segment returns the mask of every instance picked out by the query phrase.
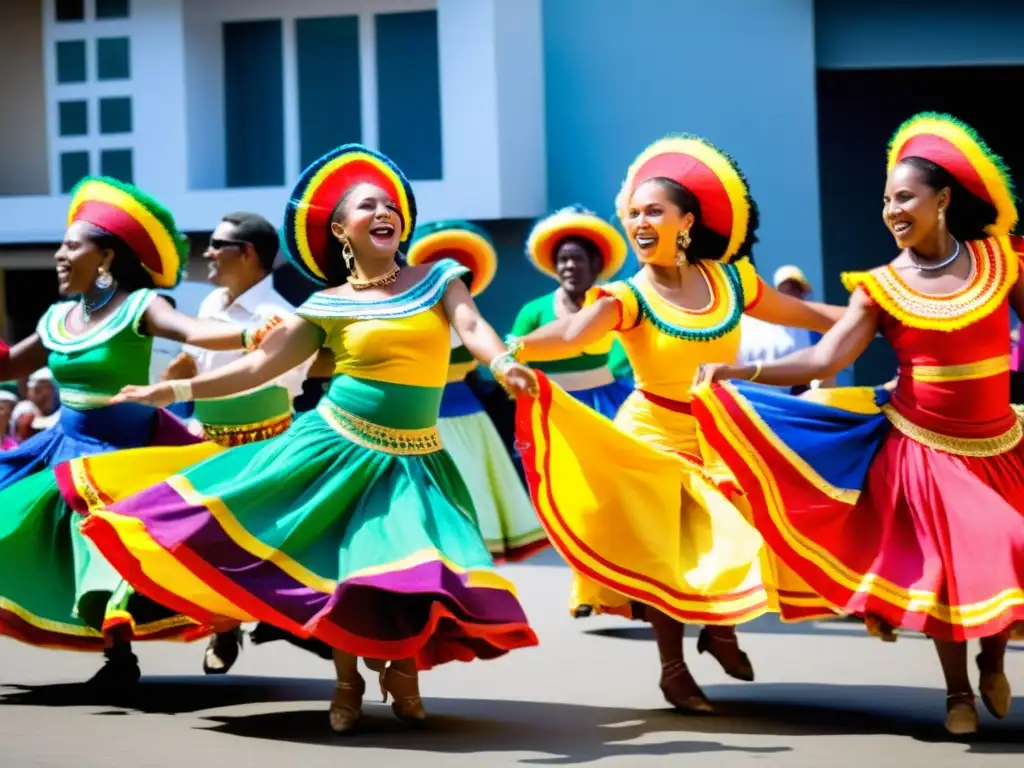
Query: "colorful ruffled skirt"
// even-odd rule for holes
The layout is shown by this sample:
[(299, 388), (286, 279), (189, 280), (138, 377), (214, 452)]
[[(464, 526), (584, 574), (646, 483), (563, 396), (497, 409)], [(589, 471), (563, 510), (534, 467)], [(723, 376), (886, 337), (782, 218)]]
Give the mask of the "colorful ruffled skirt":
[(958, 440), (921, 430), (890, 404), (888, 392), (866, 388), (819, 389), (798, 398), (735, 384), (716, 384), (698, 391), (693, 410), (709, 443), (728, 464), (747, 497), (756, 526), (779, 557), (816, 591), (843, 612), (877, 618), (892, 626), (918, 631), (940, 639), (961, 641), (996, 634), (1024, 618), (1024, 443), (1009, 444), (984, 456), (956, 455)]
[[(513, 649), (538, 643), (511, 584), (497, 573), (477, 526), (471, 498), (451, 458), (442, 448), (435, 424), (440, 390), (369, 381), (337, 376), (316, 410), (303, 414), (285, 434), (262, 442), (233, 447), (118, 503), (94, 508), (82, 530), (138, 590), (206, 623), (264, 621), (300, 639), (315, 638), (343, 651), (370, 658), (414, 658), (421, 670), (450, 660), (497, 657)], [(102, 456), (81, 462), (100, 493), (111, 469)]]
[(633, 601), (655, 607), (683, 622), (728, 625), (744, 622), (770, 611), (780, 611), (786, 621), (835, 615), (833, 609), (768, 552), (763, 540), (731, 498), (727, 477), (716, 477), (722, 470), (706, 466), (700, 438), (686, 403), (657, 402), (636, 391), (623, 406), (614, 423), (591, 410), (538, 373), (538, 397), (518, 400), (517, 439), (523, 456), (533, 502), (552, 543), (583, 580), (573, 598), (602, 612), (633, 616)]
[[(82, 411), (62, 407), (58, 424), (0, 456), (0, 633), (31, 644), (64, 649), (102, 651), (111, 632), (117, 630), (121, 637), (134, 640), (191, 639), (205, 634), (193, 621), (135, 593), (80, 531), (81, 519), (62, 498), (56, 474), (50, 468), (77, 457), (148, 444), (185, 445), (198, 442), (183, 425), (167, 413), (131, 403)], [(121, 467), (120, 472), (130, 476), (131, 467)]]
[(524, 559), (549, 546), (544, 531), (537, 518), (515, 466), (493, 423), (469, 385), (463, 381), (446, 384), (441, 403), (438, 427), (442, 443), (453, 460), (469, 490), (475, 510), (481, 534), (493, 558), (497, 561), (516, 561)]

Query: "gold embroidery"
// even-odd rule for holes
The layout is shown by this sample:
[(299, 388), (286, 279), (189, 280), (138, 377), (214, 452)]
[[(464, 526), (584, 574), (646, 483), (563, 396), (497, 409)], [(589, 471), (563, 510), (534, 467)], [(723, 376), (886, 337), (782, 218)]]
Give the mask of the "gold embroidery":
[(1017, 255), (1006, 236), (965, 243), (974, 263), (974, 276), (966, 286), (956, 293), (945, 296), (932, 296), (918, 292), (906, 284), (891, 265), (867, 272), (845, 273), (842, 277), (845, 286), (850, 290), (860, 287), (889, 314), (908, 327), (931, 330), (950, 331), (961, 329), (989, 315), (999, 307), (1016, 281), (1019, 268)]
[(990, 438), (961, 438), (946, 435), (926, 429), (912, 422), (889, 405), (885, 405), (882, 410), (894, 428), (911, 439), (930, 448), (954, 455), (979, 458), (1001, 455), (1015, 448), (1024, 436), (1019, 411), (1017, 419), (1009, 430), (1001, 435)]
[(418, 429), (398, 429), (376, 424), (346, 411), (326, 400), (322, 400), (317, 407), (317, 411), (331, 427), (351, 441), (368, 448), (396, 455), (424, 455), (442, 450), (442, 443), (436, 426)]
[(942, 382), (975, 380), (994, 376), (1008, 372), (1010, 365), (1010, 355), (1004, 355), (979, 361), (959, 365), (939, 366), (913, 366), (911, 370), (912, 379), (919, 382)]
[(89, 511), (95, 510), (104, 506), (102, 501), (97, 491), (94, 487), (90, 479), (86, 466), (88, 459), (82, 458), (70, 462), (70, 470), (73, 483), (79, 494), (86, 504)]
[(204, 434), (206, 438), (225, 447), (231, 447), (263, 441), (279, 435), (288, 429), (292, 422), (291, 414), (281, 417), (277, 417), (260, 422), (242, 425), (203, 425)]

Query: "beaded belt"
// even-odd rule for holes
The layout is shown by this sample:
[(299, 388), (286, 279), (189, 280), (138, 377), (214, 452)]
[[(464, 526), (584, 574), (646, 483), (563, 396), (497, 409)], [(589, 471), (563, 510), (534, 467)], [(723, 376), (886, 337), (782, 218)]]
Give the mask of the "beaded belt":
[(933, 449), (954, 455), (979, 458), (1001, 455), (1015, 448), (1024, 438), (1024, 428), (1021, 423), (1022, 413), (1015, 409), (1016, 419), (1012, 427), (1002, 434), (988, 438), (967, 438), (950, 436), (924, 428), (912, 422), (890, 405), (882, 406), (882, 411), (896, 430), (914, 441)]
[(424, 455), (442, 450), (442, 443), (436, 426), (416, 429), (398, 429), (377, 424), (351, 413), (325, 399), (317, 405), (317, 412), (334, 430), (349, 440), (364, 447), (395, 455)]
[(282, 416), (251, 424), (235, 425), (217, 425), (203, 424), (203, 433), (206, 438), (225, 447), (230, 447), (263, 441), (281, 434), (288, 429), (292, 421), (291, 414)]

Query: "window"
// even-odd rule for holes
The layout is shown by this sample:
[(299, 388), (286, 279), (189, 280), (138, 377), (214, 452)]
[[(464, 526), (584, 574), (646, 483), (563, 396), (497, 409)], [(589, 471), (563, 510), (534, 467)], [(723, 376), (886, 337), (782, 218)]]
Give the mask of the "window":
[(59, 135), (64, 136), (82, 136), (88, 134), (87, 102), (83, 100), (63, 101), (58, 104), (59, 118)]
[(60, 156), (61, 180), (61, 187), (62, 193), (67, 194), (81, 179), (89, 174), (89, 154), (85, 151), (64, 152)]
[(129, 0), (95, 0), (95, 11), (97, 19), (121, 19), (129, 17)]
[(100, 158), (100, 164), (101, 174), (128, 183), (133, 183), (133, 174), (132, 151), (128, 149), (110, 149), (101, 151)]
[(99, 80), (109, 80), (128, 79), (130, 75), (129, 50), (129, 39), (125, 36), (115, 38), (97, 38), (97, 76)]
[(346, 143), (359, 142), (362, 137), (358, 16), (341, 16), (337, 17), (297, 19), (296, 24), (296, 47), (297, 51), (300, 161), (306, 167), (329, 150)]
[(55, 19), (57, 22), (80, 21), (84, 20), (84, 0), (55, 0)]
[(100, 98), (99, 105), (99, 117), (100, 133), (105, 134), (128, 133), (132, 132), (132, 122), (131, 99), (127, 97)]
[(284, 184), (284, 99), (282, 37), (282, 25), (280, 20), (225, 23), (222, 28), (223, 44), (226, 181), (228, 187), (280, 186)]
[(59, 41), (56, 45), (56, 58), (57, 80), (58, 84), (81, 83), (86, 82), (86, 48), (85, 41), (76, 40), (72, 41)]
[(380, 14), (375, 17), (376, 37), (376, 53), (380, 150), (397, 163), (411, 180), (432, 180), (442, 178), (440, 73), (436, 11)]

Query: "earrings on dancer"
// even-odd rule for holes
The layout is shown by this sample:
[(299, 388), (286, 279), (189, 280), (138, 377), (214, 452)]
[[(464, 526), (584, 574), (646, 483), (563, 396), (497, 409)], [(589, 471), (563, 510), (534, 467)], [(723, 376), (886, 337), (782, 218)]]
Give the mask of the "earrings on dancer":
[(677, 244), (677, 251), (676, 262), (677, 266), (683, 266), (686, 262), (686, 252), (691, 243), (691, 237), (689, 231), (688, 230), (678, 233), (676, 244)]
[(347, 238), (339, 238), (342, 244), (342, 250), (341, 254), (346, 267), (349, 272), (353, 272), (354, 257), (354, 253), (350, 243)]
[(100, 269), (95, 281), (95, 287), (102, 291), (109, 289), (113, 283), (112, 275), (108, 272), (102, 269)]

